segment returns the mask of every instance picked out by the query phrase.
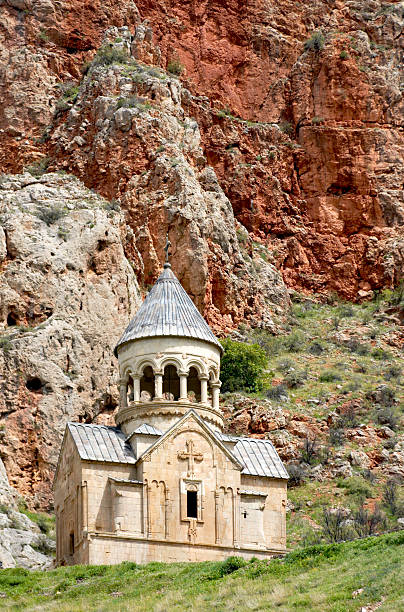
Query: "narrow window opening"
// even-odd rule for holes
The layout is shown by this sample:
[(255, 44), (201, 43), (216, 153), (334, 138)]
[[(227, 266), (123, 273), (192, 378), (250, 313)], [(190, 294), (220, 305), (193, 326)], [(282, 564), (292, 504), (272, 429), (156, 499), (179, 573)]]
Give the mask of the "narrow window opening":
[(197, 518), (197, 492), (195, 491), (187, 491), (187, 517), (190, 518)]
[(74, 553), (75, 544), (74, 539), (74, 532), (72, 532), (70, 533), (69, 542), (69, 549), (70, 555), (73, 555)]
[(242, 513), (244, 518), (247, 518), (247, 511), (243, 511), (243, 513)]

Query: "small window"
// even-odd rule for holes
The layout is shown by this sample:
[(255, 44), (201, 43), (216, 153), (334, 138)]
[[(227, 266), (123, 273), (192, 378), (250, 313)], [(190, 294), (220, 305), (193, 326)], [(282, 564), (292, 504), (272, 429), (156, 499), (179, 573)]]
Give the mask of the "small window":
[(70, 555), (73, 555), (74, 553), (75, 544), (74, 541), (74, 532), (72, 532), (70, 533), (69, 544), (69, 549)]
[(197, 492), (195, 491), (187, 491), (187, 518), (197, 518)]

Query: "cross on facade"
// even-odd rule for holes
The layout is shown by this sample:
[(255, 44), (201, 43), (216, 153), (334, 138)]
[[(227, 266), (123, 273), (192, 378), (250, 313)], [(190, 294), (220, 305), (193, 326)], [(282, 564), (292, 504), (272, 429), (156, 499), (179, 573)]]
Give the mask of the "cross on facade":
[(194, 451), (194, 444), (192, 440), (189, 440), (186, 442), (187, 452), (178, 452), (178, 459), (183, 460), (188, 460), (188, 475), (189, 477), (194, 475), (194, 461), (202, 462), (203, 458), (203, 454)]

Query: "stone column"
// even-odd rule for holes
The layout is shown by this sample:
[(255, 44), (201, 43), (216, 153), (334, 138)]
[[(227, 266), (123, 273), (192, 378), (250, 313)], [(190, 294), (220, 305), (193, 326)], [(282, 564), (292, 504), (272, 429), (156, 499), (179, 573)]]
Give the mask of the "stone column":
[(133, 401), (137, 403), (140, 399), (140, 375), (132, 375), (133, 387)]
[(127, 382), (122, 380), (121, 379), (119, 388), (120, 390), (120, 407), (123, 408), (127, 407)]
[(199, 379), (201, 383), (201, 403), (203, 404), (207, 404), (208, 398), (208, 376), (201, 375), (200, 377), (199, 375)]
[(180, 384), (180, 394), (179, 401), (188, 401), (187, 394), (187, 382), (188, 374), (185, 372), (181, 371), (179, 372)]
[(219, 410), (219, 400), (220, 388), (222, 383), (219, 381), (217, 382), (211, 383), (212, 393), (212, 405), (213, 409)]
[(155, 372), (155, 399), (162, 399), (163, 393), (163, 372)]

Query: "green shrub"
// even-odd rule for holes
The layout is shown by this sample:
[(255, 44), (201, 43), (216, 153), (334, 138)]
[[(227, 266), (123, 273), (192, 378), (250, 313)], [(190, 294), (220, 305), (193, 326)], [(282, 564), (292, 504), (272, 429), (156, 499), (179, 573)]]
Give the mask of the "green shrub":
[(289, 352), (299, 352), (303, 350), (305, 346), (305, 339), (303, 334), (299, 331), (294, 331), (285, 338), (284, 337), (283, 342), (285, 349)]
[(77, 99), (79, 91), (79, 86), (69, 82), (68, 82), (61, 85), (62, 96), (58, 101), (56, 105), (56, 111), (62, 112), (69, 109), (71, 105), (75, 103)]
[(103, 46), (98, 50), (96, 55), (91, 63), (91, 67), (106, 66), (116, 64), (124, 64), (129, 62), (129, 57), (127, 53), (124, 49), (120, 48), (116, 48), (107, 46)]
[(376, 420), (379, 424), (386, 425), (394, 431), (398, 428), (398, 419), (394, 411), (389, 407), (384, 407), (377, 410), (376, 415)]
[(123, 107), (126, 108), (137, 108), (141, 113), (151, 108), (151, 103), (147, 99), (136, 96), (130, 96), (126, 98), (122, 97), (118, 98), (117, 105), (118, 109)]
[(248, 563), (243, 558), (236, 556), (231, 556), (224, 561), (221, 565), (219, 571), (220, 576), (224, 576), (232, 573), (245, 566)]
[(383, 360), (387, 360), (391, 358), (391, 354), (387, 351), (380, 347), (377, 348), (376, 348), (371, 352), (371, 356), (375, 358), (376, 359)]
[(325, 40), (324, 36), (321, 31), (320, 31), (313, 33), (310, 39), (306, 40), (304, 44), (304, 51), (307, 51), (312, 50), (316, 52), (320, 51), (324, 46)]
[(344, 429), (339, 426), (339, 424), (337, 424), (329, 429), (329, 441), (331, 445), (336, 447), (341, 446), (344, 444), (345, 440), (345, 434)]
[(167, 67), (167, 71), (176, 76), (180, 76), (184, 69), (184, 67), (180, 62), (178, 58), (172, 58), (168, 63)]
[(321, 355), (325, 350), (325, 348), (320, 342), (316, 341), (309, 346), (308, 351), (311, 354), (317, 356)]
[(57, 206), (53, 208), (49, 208), (42, 205), (37, 212), (37, 216), (49, 226), (50, 226), (58, 220), (68, 213), (61, 207)]
[(265, 376), (264, 372), (267, 367), (268, 360), (264, 350), (257, 344), (249, 344), (232, 340), (228, 338), (222, 341), (222, 345), (224, 349), (224, 354), (221, 364), (221, 376), (224, 392), (241, 391), (254, 392), (262, 390), (264, 387)]
[(347, 348), (352, 352), (354, 352), (358, 354), (359, 355), (364, 356), (368, 354), (370, 349), (368, 345), (360, 343), (357, 338), (351, 338), (346, 344)]
[(339, 57), (342, 59), (347, 59), (349, 56), (348, 52), (346, 50), (342, 50)]
[(28, 166), (24, 169), (31, 174), (33, 176), (37, 177), (41, 176), (46, 172), (51, 161), (49, 157), (44, 157), (34, 162), (29, 166)]
[(285, 397), (287, 398), (288, 397), (288, 393), (287, 388), (284, 384), (277, 384), (279, 385), (274, 385), (269, 388), (266, 392), (266, 397), (269, 399), (276, 400), (280, 400)]
[(334, 370), (327, 370), (323, 372), (322, 372), (319, 377), (319, 381), (324, 383), (327, 382), (331, 382), (340, 381), (342, 380), (340, 374)]
[(293, 389), (302, 386), (307, 379), (308, 375), (306, 371), (293, 370), (286, 375), (284, 379), (288, 387)]
[(348, 495), (359, 501), (362, 501), (367, 498), (373, 497), (373, 489), (371, 485), (361, 476), (354, 476), (347, 478), (339, 478), (337, 481), (337, 487), (345, 489), (347, 494)]
[(288, 487), (298, 486), (302, 484), (306, 479), (306, 470), (299, 464), (286, 464), (286, 468), (289, 475)]
[(400, 366), (394, 364), (392, 365), (391, 365), (385, 370), (383, 374), (385, 379), (389, 381), (390, 380), (395, 379), (399, 382), (402, 372), (402, 370)]
[(0, 337), (0, 349), (1, 349), (6, 353), (12, 348), (11, 337), (9, 336), (2, 336), (4, 337)]

